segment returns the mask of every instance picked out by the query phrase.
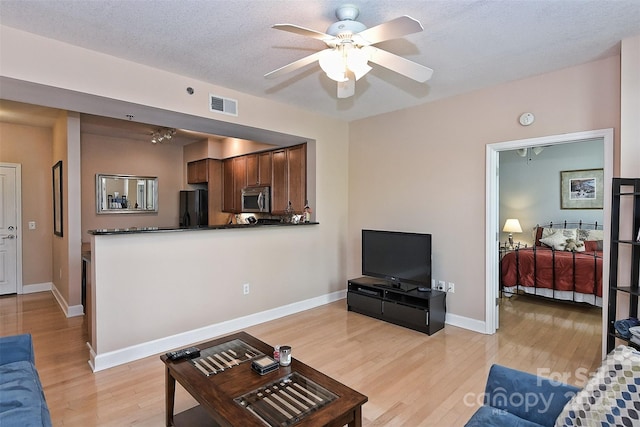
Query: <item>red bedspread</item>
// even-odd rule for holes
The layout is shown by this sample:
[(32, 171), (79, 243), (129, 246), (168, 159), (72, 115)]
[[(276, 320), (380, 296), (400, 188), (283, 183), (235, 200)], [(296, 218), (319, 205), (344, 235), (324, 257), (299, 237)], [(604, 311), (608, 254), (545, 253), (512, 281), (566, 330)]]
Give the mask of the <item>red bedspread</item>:
[[(553, 251), (549, 248), (541, 247), (536, 247), (535, 251), (531, 248), (522, 249), (505, 254), (501, 262), (501, 278), (503, 287), (510, 287), (518, 285), (530, 287), (546, 288), (564, 291), (573, 291), (585, 294), (595, 294), (600, 297), (602, 296), (602, 252), (575, 252), (575, 269), (574, 265), (574, 253), (563, 251)], [(575, 290), (574, 287), (574, 269), (575, 271)], [(555, 271), (555, 287), (554, 284), (554, 269)]]

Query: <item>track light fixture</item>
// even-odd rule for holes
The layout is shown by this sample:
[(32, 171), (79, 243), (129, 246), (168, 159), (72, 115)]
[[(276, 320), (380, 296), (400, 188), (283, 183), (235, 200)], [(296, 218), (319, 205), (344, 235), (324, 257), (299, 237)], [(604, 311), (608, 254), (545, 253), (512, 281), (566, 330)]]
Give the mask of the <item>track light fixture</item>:
[(151, 135), (151, 142), (154, 144), (160, 143), (164, 141), (165, 140), (169, 140), (174, 136), (176, 132), (176, 128), (159, 128), (158, 130), (154, 131)]

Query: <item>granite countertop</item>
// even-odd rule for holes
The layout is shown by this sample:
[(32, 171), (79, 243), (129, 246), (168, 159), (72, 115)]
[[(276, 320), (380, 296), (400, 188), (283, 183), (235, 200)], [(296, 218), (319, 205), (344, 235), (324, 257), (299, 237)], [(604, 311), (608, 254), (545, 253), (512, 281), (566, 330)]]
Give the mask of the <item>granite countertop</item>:
[(296, 227), (314, 225), (318, 225), (318, 222), (298, 223), (300, 224), (288, 223), (278, 223), (235, 224), (226, 224), (205, 226), (187, 227), (138, 227), (124, 228), (88, 230), (88, 233), (94, 235), (107, 235), (124, 234), (147, 233), (174, 232), (201, 231), (223, 229), (251, 229), (267, 227)]

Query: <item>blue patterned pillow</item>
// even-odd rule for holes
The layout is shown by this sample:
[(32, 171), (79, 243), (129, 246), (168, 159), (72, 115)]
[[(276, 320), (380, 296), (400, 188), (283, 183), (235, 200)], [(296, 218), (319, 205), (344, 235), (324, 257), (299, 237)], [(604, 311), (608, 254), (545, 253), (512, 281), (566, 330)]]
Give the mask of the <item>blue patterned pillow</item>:
[(640, 353), (632, 348), (622, 345), (612, 350), (582, 390), (575, 395), (566, 405), (556, 420), (555, 427), (574, 426), (640, 426)]

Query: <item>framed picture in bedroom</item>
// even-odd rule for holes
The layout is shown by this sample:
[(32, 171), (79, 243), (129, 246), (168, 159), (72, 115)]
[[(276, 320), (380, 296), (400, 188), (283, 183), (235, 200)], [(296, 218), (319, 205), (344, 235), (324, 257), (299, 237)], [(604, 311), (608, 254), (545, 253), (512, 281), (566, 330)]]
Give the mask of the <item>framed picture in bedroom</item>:
[(604, 187), (603, 179), (604, 181), (603, 169), (587, 169), (583, 170), (561, 171), (561, 209), (603, 209), (604, 205), (603, 191)]

